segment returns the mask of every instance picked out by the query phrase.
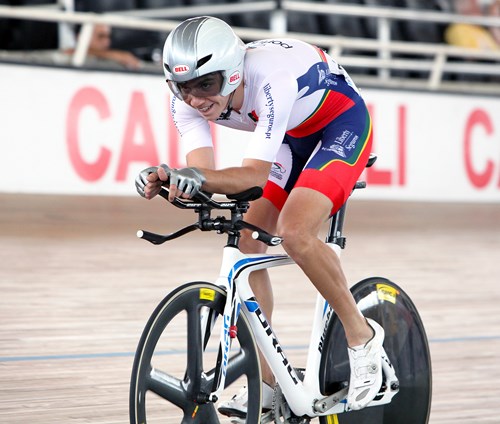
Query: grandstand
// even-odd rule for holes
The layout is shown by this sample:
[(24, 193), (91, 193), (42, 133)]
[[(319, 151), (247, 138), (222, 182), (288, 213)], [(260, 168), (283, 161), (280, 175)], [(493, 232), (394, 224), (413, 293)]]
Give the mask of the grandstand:
[[(103, 65), (85, 61), (91, 27), (98, 22), (112, 25), (112, 47), (132, 52), (145, 62), (141, 72), (160, 73), (161, 48), (166, 35), (178, 22), (190, 16), (208, 14), (220, 17), (233, 26), (238, 34), (246, 41), (285, 35), (302, 39), (328, 49), (361, 85), (372, 87), (392, 87), (405, 89), (500, 94), (500, 52), (455, 47), (446, 44), (443, 37), (444, 29), (451, 23), (469, 23), (489, 27), (500, 26), (500, 17), (482, 16), (462, 16), (456, 13), (452, 0), (322, 0), (310, 1), (288, 0), (219, 0), (215, 3), (205, 0), (64, 0), (50, 2), (46, 0), (0, 0), (0, 61), (31, 63), (57, 66), (94, 67)], [(72, 45), (76, 47), (74, 55), (65, 61), (59, 60), (53, 53)], [(74, 35), (74, 28), (83, 24), (81, 35), (77, 40)]]

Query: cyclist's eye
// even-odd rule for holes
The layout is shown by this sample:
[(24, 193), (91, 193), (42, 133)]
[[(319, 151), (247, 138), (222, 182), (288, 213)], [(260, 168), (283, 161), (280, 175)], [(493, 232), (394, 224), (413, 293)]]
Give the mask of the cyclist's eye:
[(185, 95), (190, 94), (188, 93), (192, 90), (190, 88), (183, 84), (178, 84), (178, 87), (181, 93), (181, 94)]
[(201, 82), (200, 83), (198, 87), (201, 90), (206, 92), (210, 92), (214, 90), (213, 89), (215, 82), (214, 80), (205, 80)]

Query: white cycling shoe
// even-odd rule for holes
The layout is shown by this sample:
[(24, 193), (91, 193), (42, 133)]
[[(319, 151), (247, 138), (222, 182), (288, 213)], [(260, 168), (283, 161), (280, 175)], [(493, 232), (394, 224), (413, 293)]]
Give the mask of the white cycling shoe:
[[(219, 413), (235, 419), (233, 422), (239, 422), (238, 418), (245, 420), (247, 415), (248, 395), (247, 387), (243, 387), (238, 394), (233, 396), (229, 401), (221, 402), (218, 408)], [(274, 389), (264, 382), (262, 385), (262, 410), (263, 414), (266, 413), (272, 409), (273, 397)]]
[(372, 328), (374, 332), (373, 336), (366, 344), (354, 347), (348, 347), (348, 350), (351, 372), (347, 402), (348, 409), (353, 410), (358, 410), (363, 408), (369, 404), (377, 395), (381, 387), (383, 379), (382, 372), (382, 365), (383, 345), (385, 333), (382, 327), (376, 322), (371, 319), (367, 318), (367, 322)]

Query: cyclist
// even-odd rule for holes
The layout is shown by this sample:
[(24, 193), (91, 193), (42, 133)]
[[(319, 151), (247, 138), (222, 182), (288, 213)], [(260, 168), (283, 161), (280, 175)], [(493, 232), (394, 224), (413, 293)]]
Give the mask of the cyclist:
[[(256, 41), (245, 45), (227, 24), (216, 18), (204, 16), (188, 19), (175, 28), (166, 39), (163, 56), (166, 80), (173, 94), (170, 109), (186, 153), (187, 168), (173, 169), (164, 164), (143, 170), (136, 179), (137, 191), (149, 200), (160, 192), (162, 184), (170, 188), (169, 200), (177, 196), (189, 198), (202, 189), (207, 192), (229, 194), (241, 192), (256, 185), (264, 187), (263, 197), (253, 202), (247, 215), (247, 221), (284, 238), (283, 246), (337, 313), (342, 323), (347, 337), (351, 374), (347, 401), (349, 409), (362, 409), (377, 395), (382, 383), (381, 355), (384, 331), (379, 324), (362, 316), (350, 292), (337, 254), (318, 238), (319, 227), (346, 201), (368, 160), (372, 139), (371, 120), (365, 104), (356, 86), (343, 68), (319, 48), (298, 40), (281, 38)], [(209, 122), (229, 127), (252, 132), (241, 166), (216, 169)], [(256, 271), (251, 276), (251, 283), (264, 314), (271, 321), (273, 306), (273, 295), (267, 271)], [(246, 417), (247, 393), (243, 392), (221, 405), (218, 411), (229, 416)], [(262, 360), (263, 404), (265, 409), (271, 408), (274, 378), (267, 364)], [(239, 246), (247, 253), (263, 253), (267, 247), (244, 232)]]

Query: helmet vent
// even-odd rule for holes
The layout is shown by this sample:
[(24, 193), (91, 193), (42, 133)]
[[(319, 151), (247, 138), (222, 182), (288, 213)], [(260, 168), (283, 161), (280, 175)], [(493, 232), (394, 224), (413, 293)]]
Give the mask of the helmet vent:
[(211, 59), (212, 55), (211, 54), (202, 58), (197, 62), (196, 69), (200, 68), (202, 66), (206, 63)]
[(164, 66), (167, 71), (167, 72), (172, 73), (170, 68), (168, 64), (166, 63), (164, 63)]

